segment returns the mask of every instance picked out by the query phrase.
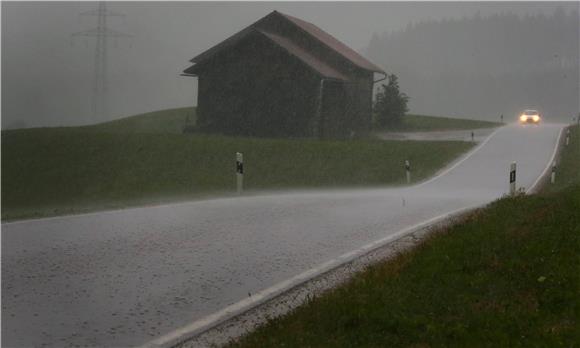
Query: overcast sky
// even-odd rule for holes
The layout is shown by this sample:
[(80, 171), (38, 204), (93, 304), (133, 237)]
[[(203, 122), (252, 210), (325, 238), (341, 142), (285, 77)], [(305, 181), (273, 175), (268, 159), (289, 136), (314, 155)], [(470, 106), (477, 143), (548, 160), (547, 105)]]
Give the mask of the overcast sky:
[[(542, 12), (551, 14), (558, 5), (567, 9), (578, 8), (578, 2), (557, 3), (553, 2), (406, 2), (368, 3), (326, 2), (313, 3), (299, 2), (108, 2), (108, 9), (126, 14), (125, 18), (111, 18), (108, 24), (110, 28), (134, 35), (132, 39), (109, 40), (110, 119), (122, 117), (138, 113), (195, 104), (195, 79), (178, 76), (188, 65), (188, 60), (274, 10), (298, 17), (315, 24), (358, 51), (364, 51), (373, 33), (380, 33), (400, 29), (413, 21), (471, 16), (478, 11), (483, 15), (505, 12), (521, 14)], [(2, 1), (2, 127), (22, 121), (31, 126), (78, 125), (106, 120), (92, 120), (90, 109), (93, 79), (94, 53), (94, 40), (77, 39), (71, 40), (72, 33), (96, 27), (96, 17), (78, 16), (79, 13), (96, 8), (97, 2), (8, 2)]]

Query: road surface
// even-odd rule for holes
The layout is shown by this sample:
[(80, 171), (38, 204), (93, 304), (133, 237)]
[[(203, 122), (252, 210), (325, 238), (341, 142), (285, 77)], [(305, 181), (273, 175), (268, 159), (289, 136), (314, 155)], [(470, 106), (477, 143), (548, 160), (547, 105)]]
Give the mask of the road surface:
[(332, 259), (415, 224), (458, 209), (486, 204), (508, 192), (508, 166), (513, 160), (518, 162), (518, 186), (531, 187), (551, 159), (562, 125), (543, 125), (537, 128), (512, 125), (497, 129), (477, 150), (437, 177), (424, 183), (404, 188), (384, 188), (295, 193), (221, 199), (2, 224), (2, 346), (63, 346), (78, 345), (129, 346), (140, 345), (215, 312), (276, 284)]
[(385, 132), (377, 134), (379, 138), (386, 140), (405, 140), (428, 141), (472, 141), (471, 135), (473, 132), (473, 141), (479, 142), (488, 137), (496, 128), (483, 128), (481, 129), (451, 130), (452, 131), (435, 131), (413, 132)]

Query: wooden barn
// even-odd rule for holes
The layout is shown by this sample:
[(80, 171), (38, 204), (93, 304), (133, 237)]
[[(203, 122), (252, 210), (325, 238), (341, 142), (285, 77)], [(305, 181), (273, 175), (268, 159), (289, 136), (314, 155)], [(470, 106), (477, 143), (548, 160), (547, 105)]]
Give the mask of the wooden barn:
[(385, 74), (382, 69), (314, 25), (297, 18), (274, 11), (231, 37), (193, 58), (191, 62), (195, 64), (184, 71), (184, 76), (198, 76), (198, 89), (197, 126), (204, 131), (226, 134), (271, 137), (298, 137), (341, 138), (367, 134), (371, 126), (373, 85), (375, 73)]

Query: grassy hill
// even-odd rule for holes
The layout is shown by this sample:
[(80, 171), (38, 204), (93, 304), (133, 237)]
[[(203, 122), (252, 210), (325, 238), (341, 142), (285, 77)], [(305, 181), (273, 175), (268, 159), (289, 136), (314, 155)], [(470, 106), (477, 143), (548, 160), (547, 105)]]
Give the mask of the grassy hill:
[[(186, 107), (157, 111), (128, 117), (92, 126), (89, 127), (100, 131), (123, 132), (152, 133), (168, 133), (177, 134), (181, 133), (185, 124), (195, 124), (196, 118), (196, 107)], [(500, 123), (486, 121), (422, 115), (407, 114), (403, 119), (403, 123), (395, 129), (387, 129), (387, 131), (402, 131), (409, 132), (432, 131), (457, 130), (487, 128), (492, 128), (500, 126)]]
[(192, 107), (153, 112), (88, 127), (44, 128), (2, 131), (2, 220), (8, 220), (66, 214), (187, 199), (232, 195), (235, 190), (234, 161), (236, 152), (243, 152), (245, 160), (245, 189), (251, 191), (302, 188), (324, 188), (389, 185), (403, 184), (405, 179), (403, 164), (407, 158), (413, 163), (415, 181), (427, 178), (473, 145), (462, 142), (429, 142), (368, 140), (324, 141), (305, 139), (263, 139), (180, 133), (186, 117), (195, 118), (195, 111)]
[(183, 128), (185, 124), (195, 124), (196, 116), (196, 107), (185, 107), (179, 108), (157, 111), (128, 117), (87, 127), (93, 130), (99, 131), (131, 133), (163, 133), (178, 134), (182, 133)]

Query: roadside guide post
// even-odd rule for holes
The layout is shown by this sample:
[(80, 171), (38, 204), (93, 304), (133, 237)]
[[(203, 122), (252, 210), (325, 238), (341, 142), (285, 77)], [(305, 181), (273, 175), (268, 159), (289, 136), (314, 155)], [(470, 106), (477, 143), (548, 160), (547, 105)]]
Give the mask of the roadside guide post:
[(409, 160), (407, 160), (405, 161), (406, 179), (408, 184), (410, 184), (411, 180), (411, 169)]
[(237, 194), (241, 194), (243, 190), (243, 177), (244, 173), (243, 164), (243, 154), (237, 151), (236, 156), (236, 169), (237, 189)]
[(510, 166), (510, 175), (509, 179), (510, 185), (510, 195), (515, 195), (516, 189), (516, 162), (512, 162)]
[(475, 132), (471, 131), (471, 141), (474, 142), (474, 133)]
[(554, 161), (552, 165), (551, 176), (551, 184), (554, 184), (556, 179), (556, 161)]
[(568, 128), (567, 127), (566, 134), (566, 139), (565, 143), (567, 147), (569, 144), (570, 133), (570, 129)]

